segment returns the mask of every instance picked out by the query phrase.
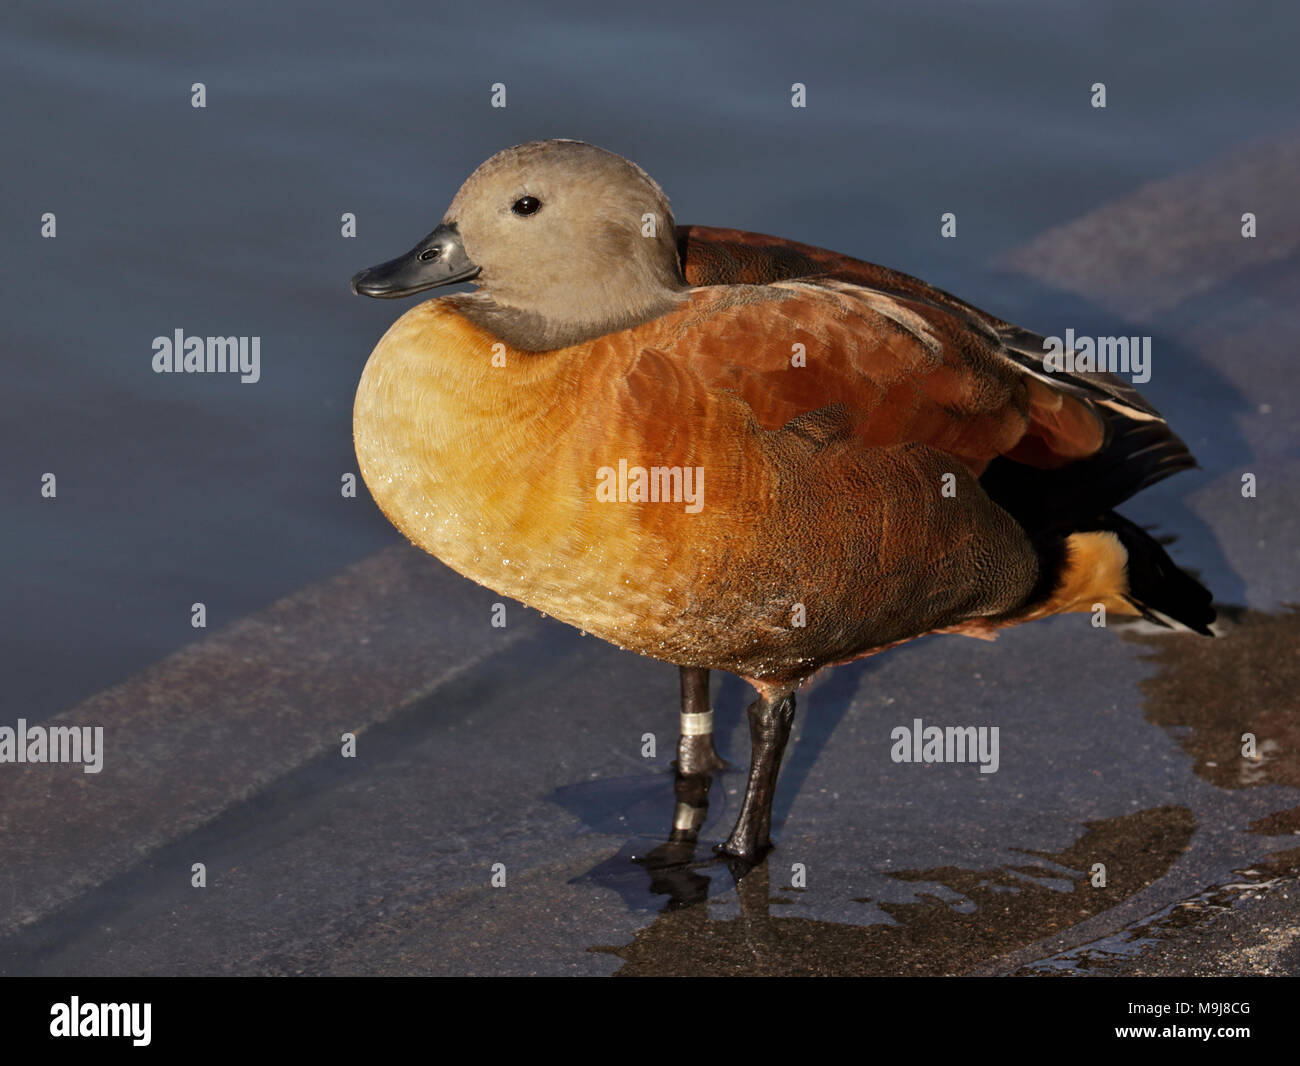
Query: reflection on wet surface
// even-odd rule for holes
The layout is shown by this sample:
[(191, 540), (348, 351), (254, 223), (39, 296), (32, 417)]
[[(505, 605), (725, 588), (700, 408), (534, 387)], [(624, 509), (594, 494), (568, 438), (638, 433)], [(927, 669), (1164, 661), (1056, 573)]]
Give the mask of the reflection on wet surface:
[[(911, 974), (932, 976), (960, 972), (970, 959), (999, 954), (1105, 910), (1157, 880), (1181, 854), (1195, 827), (1191, 811), (1167, 806), (1088, 825), (1085, 834), (1069, 848), (1055, 854), (1026, 853), (1025, 864), (988, 872), (946, 868), (896, 872), (900, 880), (944, 886), (962, 897), (957, 905), (922, 888), (915, 903), (880, 903), (895, 924), (850, 925), (780, 915), (779, 908), (792, 902), (788, 896), (772, 895), (766, 862), (738, 881), (739, 917), (711, 919), (706, 906), (669, 907), (628, 946), (595, 948), (623, 958), (622, 976), (721, 975)], [(1087, 873), (1095, 863), (1105, 863), (1110, 875), (1106, 889), (1092, 889)], [(691, 889), (698, 870), (679, 882)], [(713, 876), (729, 876), (723, 866)], [(659, 872), (659, 885), (671, 883)]]
[[(965, 972), (1111, 911), (1163, 879), (1192, 848), (1199, 828), (1196, 814), (1186, 806), (1170, 804), (1085, 823), (1075, 842), (1056, 852), (1021, 849), (1026, 861), (983, 870), (944, 865), (927, 869), (873, 871), (877, 875), (917, 886), (911, 901), (854, 898), (865, 906), (862, 924), (820, 920), (789, 913), (806, 892), (773, 885), (768, 861), (748, 872), (713, 857), (707, 845), (681, 840), (656, 844), (640, 838), (578, 880), (618, 890), (631, 908), (647, 906), (647, 892), (662, 900), (658, 916), (627, 945), (591, 948), (624, 960), (618, 975), (757, 974), (941, 975)], [(1275, 614), (1229, 610), (1224, 636), (1212, 641), (1187, 635), (1125, 630), (1124, 639), (1138, 644), (1156, 673), (1140, 682), (1144, 718), (1168, 731), (1192, 760), (1185, 769), (1223, 791), (1279, 786), (1268, 793), (1278, 809), (1242, 824), (1241, 845), (1252, 861), (1232, 871), (1205, 872), (1200, 892), (1155, 903), (1141, 918), (1117, 920), (1114, 934), (1016, 971), (1022, 973), (1084, 973), (1102, 959), (1133, 955), (1176, 930), (1230, 906), (1241, 895), (1292, 881), (1300, 870), (1300, 848), (1275, 849), (1279, 839), (1300, 833), (1300, 812), (1293, 789), (1300, 787), (1300, 719), (1294, 695), (1300, 688), (1300, 612), (1289, 609)], [(692, 785), (677, 777), (676, 800), (707, 805), (708, 783)], [(1242, 735), (1256, 737), (1257, 758), (1242, 757)], [(1099, 862), (1106, 867), (1106, 887), (1093, 887), (1090, 874)], [(669, 825), (670, 800), (662, 790), (663, 824)], [(636, 830), (648, 831), (643, 811)]]
[[(1300, 689), (1300, 610), (1289, 608), (1275, 615), (1250, 610), (1233, 612), (1226, 637), (1213, 641), (1204, 641), (1189, 650), (1183, 640), (1168, 641), (1160, 634), (1130, 636), (1148, 650), (1142, 658), (1156, 665), (1158, 673), (1141, 683), (1147, 720), (1167, 728), (1194, 761), (1196, 774), (1222, 789), (1258, 787), (1271, 784), (1300, 789), (1300, 710), (1297, 700)], [(1243, 735), (1254, 734), (1258, 758), (1242, 758)]]

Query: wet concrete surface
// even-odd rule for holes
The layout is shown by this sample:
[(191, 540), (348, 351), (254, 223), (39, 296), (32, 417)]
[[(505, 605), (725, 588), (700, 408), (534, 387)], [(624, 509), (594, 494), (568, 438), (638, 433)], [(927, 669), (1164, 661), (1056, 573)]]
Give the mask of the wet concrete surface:
[(1282, 874), (1272, 862), (1242, 871), (1241, 878), (1165, 908), (1152, 917), (1119, 932), (1013, 971), (1016, 976), (1246, 977), (1293, 976), (1300, 971), (1300, 924), (1297, 920), (1297, 894), (1300, 882), (1294, 874), (1295, 854), (1281, 859)]
[[(1227, 605), (1220, 639), (1091, 625), (1087, 616), (1047, 620), (986, 642), (932, 637), (827, 675), (800, 697), (796, 731), (776, 793), (774, 854), (743, 878), (710, 854), (735, 817), (747, 756), (745, 685), (714, 678), (719, 748), (733, 767), (715, 777), (699, 848), (670, 847), (677, 687), (674, 669), (620, 652), (511, 603), (506, 629), (491, 628), (492, 596), (409, 547), (396, 547), (206, 639), (56, 719), (106, 727), (104, 773), (54, 765), (0, 776), (0, 974), (871, 974), (1296, 973), (1300, 854), (1300, 632), (1297, 611), (1300, 388), (1289, 369), (1300, 324), (1300, 223), (1279, 206), (1281, 225), (1233, 261), (1234, 243), (1184, 251), (1153, 298), (1140, 287), (1171, 227), (1204, 224), (1204, 206), (1251, 174), (1251, 211), (1290, 203), (1294, 185), (1269, 164), (1291, 141), (1206, 168), (1160, 191), (1146, 189), (1058, 230), (1005, 265), (1034, 279), (1016, 282), (1029, 326), (1043, 286), (1075, 300), (1077, 332), (1153, 333), (1156, 364), (1148, 393), (1173, 421), (1204, 428), (1188, 439), (1204, 468), (1157, 486), (1124, 511), (1176, 538), (1174, 559), (1196, 569)], [(917, 718), (934, 725), (997, 725), (1001, 768), (892, 762), (890, 731)], [(1121, 259), (1103, 254), (1117, 231), (1136, 232)], [(342, 732), (358, 734), (356, 758), (340, 756)], [(206, 863), (207, 887), (191, 887), (193, 863)], [(1241, 495), (1242, 473), (1256, 475), (1258, 495)], [(1242, 755), (1244, 733), (1255, 735), (1256, 757)]]

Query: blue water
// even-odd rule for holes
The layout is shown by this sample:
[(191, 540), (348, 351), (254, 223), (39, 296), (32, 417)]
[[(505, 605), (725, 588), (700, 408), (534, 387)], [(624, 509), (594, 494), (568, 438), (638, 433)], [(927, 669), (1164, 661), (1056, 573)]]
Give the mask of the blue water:
[[(781, 233), (915, 272), (988, 308), (1051, 332), (1051, 296), (1012, 289), (989, 265), (996, 256), (1117, 196), (1295, 124), (1298, 14), (1265, 6), (1000, 3), (645, 5), (640, 14), (520, 3), (466, 4), (12, 3), (1, 14), (0, 77), (5, 155), (0, 278), (5, 365), (0, 440), (0, 656), (6, 717), (44, 718), (202, 636), (190, 624), (190, 604), (203, 601), (213, 629), (399, 539), (365, 496), (341, 498), (340, 475), (356, 469), (350, 438), (351, 395), (373, 342), (405, 305), (357, 299), (347, 289), (353, 271), (404, 250), (434, 226), (465, 175), (501, 146), (552, 135), (587, 139), (637, 160), (669, 191), (679, 220)], [(152, 340), (180, 327), (188, 334), (260, 336), (261, 380), (152, 373)], [(1151, 388), (1159, 405), (1178, 410), (1177, 382)], [(958, 213), (959, 239), (939, 240), (938, 217)], [(1088, 106), (1093, 82), (1107, 83), (1108, 108)], [(357, 238), (340, 237), (341, 213), (357, 214)], [(807, 85), (807, 108), (790, 107), (791, 83)], [(57, 238), (41, 239), (42, 213), (56, 213)], [(489, 107), (494, 82), (507, 85), (507, 108)], [(57, 498), (40, 497), (43, 473), (57, 474)], [(192, 83), (206, 84), (207, 108), (190, 107)]]

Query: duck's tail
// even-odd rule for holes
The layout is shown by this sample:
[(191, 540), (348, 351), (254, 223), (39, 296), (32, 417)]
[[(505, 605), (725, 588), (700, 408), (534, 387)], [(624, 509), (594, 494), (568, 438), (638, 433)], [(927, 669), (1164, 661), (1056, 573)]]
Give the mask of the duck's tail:
[(1141, 616), (1162, 626), (1213, 636), (1210, 625), (1216, 618), (1210, 591), (1178, 567), (1150, 534), (1111, 510), (1042, 551), (1044, 559), (1056, 559), (1055, 580), (1050, 591), (1029, 613), (1025, 620), (1061, 613), (1095, 611), (1099, 603), (1109, 612)]

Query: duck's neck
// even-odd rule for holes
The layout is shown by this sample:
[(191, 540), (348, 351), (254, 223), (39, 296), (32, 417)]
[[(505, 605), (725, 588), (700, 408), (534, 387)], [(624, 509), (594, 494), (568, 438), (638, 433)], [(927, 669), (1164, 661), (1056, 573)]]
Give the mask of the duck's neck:
[(568, 290), (550, 294), (531, 293), (526, 302), (512, 303), (509, 296), (493, 291), (481, 291), (460, 304), (460, 311), (473, 323), (517, 350), (540, 352), (568, 347), (637, 326), (660, 317), (679, 307), (687, 298), (689, 290), (685, 284), (664, 283), (626, 288), (613, 284), (591, 288), (579, 296)]

